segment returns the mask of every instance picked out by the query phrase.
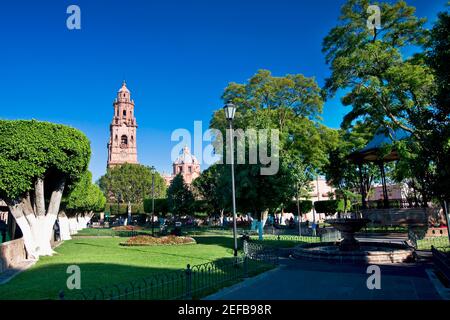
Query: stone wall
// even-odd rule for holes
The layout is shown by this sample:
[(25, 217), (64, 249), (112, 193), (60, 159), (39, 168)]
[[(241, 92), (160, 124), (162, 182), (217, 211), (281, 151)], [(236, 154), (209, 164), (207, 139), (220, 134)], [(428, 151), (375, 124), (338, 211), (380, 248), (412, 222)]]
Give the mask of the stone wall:
[(13, 268), (19, 263), (26, 259), (26, 252), (24, 244), (23, 238), (10, 241), (0, 244), (0, 273), (6, 270), (6, 269)]

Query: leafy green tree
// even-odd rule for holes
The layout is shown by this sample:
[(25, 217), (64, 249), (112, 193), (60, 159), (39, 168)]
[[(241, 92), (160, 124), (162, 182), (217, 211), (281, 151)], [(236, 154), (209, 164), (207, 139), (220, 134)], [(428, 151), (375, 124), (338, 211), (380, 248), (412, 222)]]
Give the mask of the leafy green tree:
[(200, 176), (193, 181), (193, 186), (196, 193), (198, 193), (199, 197), (205, 201), (206, 205), (205, 209), (210, 213), (222, 216), (224, 211), (227, 207), (229, 201), (225, 198), (229, 195), (229, 187), (224, 184), (224, 180), (222, 179), (225, 173), (223, 172), (226, 168), (224, 165), (214, 164), (202, 172)]
[(37, 258), (42, 255), (53, 255), (50, 240), (59, 210), (62, 197), (67, 187), (76, 183), (87, 169), (90, 158), (90, 143), (84, 134), (78, 130), (66, 126), (32, 120), (28, 121), (14, 121), (0, 120), (0, 196), (7, 204), (22, 232), (26, 249), (30, 258)]
[[(439, 14), (439, 20), (431, 32), (424, 29), (425, 19), (420, 19), (415, 16), (415, 9), (402, 1), (394, 3), (381, 3), (382, 29), (370, 29), (365, 25), (370, 14), (366, 11), (371, 2), (367, 0), (349, 0), (343, 7), (339, 25), (331, 30), (324, 40), (323, 49), (332, 72), (331, 77), (327, 79), (324, 92), (331, 97), (339, 88), (346, 93), (342, 100), (343, 104), (353, 109), (346, 115), (342, 124), (343, 129), (352, 128), (358, 120), (376, 127), (396, 129), (400, 128), (411, 133), (411, 139), (393, 144), (391, 149), (396, 148), (401, 158), (393, 174), (396, 180), (408, 179), (420, 194), (422, 203), (426, 204), (433, 196), (442, 200), (449, 197), (441, 190), (448, 190), (449, 154), (448, 85), (448, 13)], [(409, 57), (404, 56), (405, 49), (424, 44), (426, 51)]]
[(439, 13), (437, 21), (431, 31), (429, 41), (426, 46), (426, 62), (433, 71), (436, 85), (436, 91), (433, 96), (434, 112), (428, 113), (423, 122), (427, 127), (428, 131), (427, 139), (419, 146), (423, 147), (423, 154), (431, 154), (431, 162), (435, 166), (432, 189), (435, 197), (442, 201), (450, 201), (450, 96), (450, 15), (448, 11)]
[(349, 0), (342, 8), (340, 24), (331, 30), (324, 40), (323, 49), (332, 72), (331, 77), (326, 80), (325, 91), (329, 96), (333, 96), (338, 89), (349, 90), (342, 99), (344, 106), (352, 106), (352, 110), (344, 117), (343, 128), (349, 128), (356, 119), (374, 123), (379, 127), (396, 129), (401, 128), (416, 135), (415, 116), (429, 109), (429, 92), (433, 86), (433, 76), (429, 68), (417, 59), (404, 59), (401, 50), (409, 46), (423, 44), (426, 40), (426, 34), (423, 25), (426, 19), (419, 19), (414, 15), (415, 9), (409, 6), (403, 1), (399, 1), (393, 4), (389, 3), (381, 3), (382, 29), (369, 29), (366, 22), (371, 14), (366, 11), (371, 4), (369, 0)]
[(113, 203), (119, 200), (128, 203), (142, 205), (145, 198), (152, 198), (152, 176), (154, 176), (154, 198), (164, 198), (166, 195), (166, 185), (163, 178), (154, 168), (138, 164), (124, 164), (122, 165), (113, 167), (108, 169), (106, 174), (99, 179), (98, 183), (108, 200)]
[[(279, 164), (277, 173), (272, 175), (261, 175), (261, 168), (268, 167), (260, 163), (250, 165), (249, 156), (250, 145), (248, 135), (243, 141), (238, 139), (235, 160), (240, 156), (237, 150), (240, 145), (245, 145), (245, 164), (238, 163), (235, 167), (236, 177), (236, 189), (237, 207), (240, 212), (252, 212), (260, 221), (266, 212), (274, 212), (293, 199), (298, 189), (306, 187), (311, 176), (327, 161), (326, 150), (335, 144), (337, 136), (334, 132), (319, 123), (323, 103), (321, 95), (321, 90), (313, 78), (308, 78), (300, 74), (281, 77), (272, 76), (268, 70), (260, 70), (244, 84), (230, 83), (224, 92), (222, 97), (225, 102), (232, 101), (237, 107), (236, 115), (234, 121), (234, 128), (240, 129), (244, 132), (250, 129), (274, 129), (279, 131), (279, 156), (274, 156), (274, 143), (278, 142), (270, 138), (267, 142), (267, 151)], [(220, 131), (225, 138), (227, 124), (223, 110), (218, 110), (214, 114), (209, 126)], [(225, 187), (223, 194), (230, 208), (231, 194), (231, 182), (229, 165), (218, 165), (227, 168), (222, 171), (220, 179)], [(216, 150), (220, 150), (220, 146), (216, 144)]]
[(183, 177), (180, 173), (174, 177), (167, 191), (168, 201), (168, 205), (169, 211), (175, 215), (180, 216), (185, 215), (189, 215), (193, 213), (193, 209), (194, 197), (192, 192), (184, 181)]
[(76, 214), (94, 212), (99, 212), (104, 210), (106, 202), (106, 198), (98, 186), (98, 185), (92, 183), (92, 175), (90, 171), (86, 171), (82, 176), (79, 182), (75, 186), (68, 196), (63, 199), (62, 205), (68, 213), (69, 212)]
[(92, 183), (92, 175), (90, 171), (86, 171), (81, 177), (80, 181), (70, 190), (69, 194), (63, 197), (58, 218), (61, 240), (69, 240), (71, 235), (84, 228), (95, 213), (103, 211), (105, 209), (106, 199), (103, 193), (97, 185)]
[[(322, 171), (325, 175), (327, 182), (331, 185), (336, 188), (336, 198), (341, 198), (346, 201), (353, 197), (355, 192), (364, 193), (366, 201), (370, 193), (372, 183), (380, 180), (380, 173), (378, 167), (370, 163), (366, 163), (357, 165), (347, 157), (352, 153), (359, 150), (365, 146), (372, 137), (375, 131), (374, 128), (369, 125), (359, 123), (354, 126), (352, 130), (339, 130), (339, 143), (336, 144), (335, 148), (328, 151), (329, 161), (323, 166)], [(361, 190), (361, 180), (363, 181), (362, 186), (363, 190)]]

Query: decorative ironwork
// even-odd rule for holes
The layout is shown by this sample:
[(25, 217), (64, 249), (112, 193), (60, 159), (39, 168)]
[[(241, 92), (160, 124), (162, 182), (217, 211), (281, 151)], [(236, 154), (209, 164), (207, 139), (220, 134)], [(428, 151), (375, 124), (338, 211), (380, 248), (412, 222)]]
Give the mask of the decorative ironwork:
[[(188, 264), (186, 269), (157, 274), (147, 277), (131, 281), (88, 290), (74, 290), (66, 293), (62, 290), (59, 294), (59, 299), (74, 300), (169, 300), (196, 299), (207, 295), (214, 292), (222, 287), (226, 284), (231, 284), (249, 276), (272, 268), (278, 261), (278, 257), (274, 255), (275, 252), (268, 250), (260, 250), (260, 254), (254, 254), (222, 259), (198, 265), (191, 266)], [(255, 248), (252, 243), (251, 248)]]

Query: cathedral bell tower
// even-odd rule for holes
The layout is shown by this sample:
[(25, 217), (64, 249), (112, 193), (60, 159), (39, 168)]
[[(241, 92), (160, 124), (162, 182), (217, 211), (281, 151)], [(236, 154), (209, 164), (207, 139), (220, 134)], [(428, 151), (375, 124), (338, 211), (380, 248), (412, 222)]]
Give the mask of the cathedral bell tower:
[(107, 166), (109, 168), (126, 163), (137, 164), (137, 155), (136, 132), (137, 128), (136, 119), (134, 115), (134, 101), (130, 98), (130, 93), (124, 81), (113, 104), (114, 110), (114, 114), (110, 128), (110, 138), (107, 146), (108, 150), (108, 159)]

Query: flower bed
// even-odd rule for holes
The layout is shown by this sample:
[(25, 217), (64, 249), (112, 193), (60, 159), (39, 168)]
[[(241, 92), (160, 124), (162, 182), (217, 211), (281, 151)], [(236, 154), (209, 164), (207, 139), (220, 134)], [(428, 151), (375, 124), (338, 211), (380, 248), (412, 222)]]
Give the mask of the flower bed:
[(189, 237), (179, 236), (172, 236), (174, 235), (159, 237), (153, 237), (149, 235), (141, 235), (129, 238), (126, 242), (120, 243), (120, 245), (125, 246), (140, 246), (163, 245), (171, 245), (190, 244), (194, 244), (197, 242), (193, 238)]
[(125, 226), (121, 226), (113, 227), (112, 230), (117, 231), (130, 231), (143, 230), (144, 228), (140, 226), (134, 226), (129, 225)]

